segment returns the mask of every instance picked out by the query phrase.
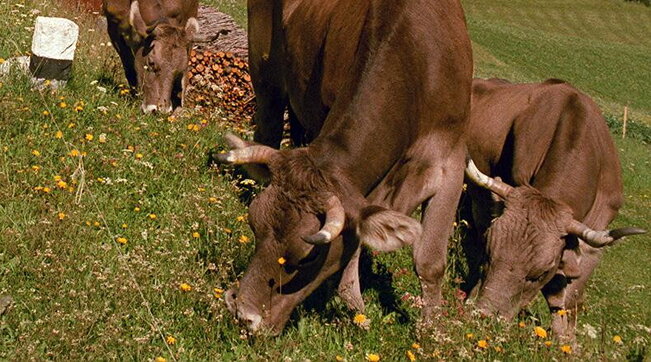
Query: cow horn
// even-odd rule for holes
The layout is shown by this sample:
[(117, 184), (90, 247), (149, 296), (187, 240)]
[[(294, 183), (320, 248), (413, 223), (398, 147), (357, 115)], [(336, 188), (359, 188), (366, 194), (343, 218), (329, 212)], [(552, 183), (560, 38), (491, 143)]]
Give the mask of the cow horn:
[(624, 236), (642, 234), (646, 233), (646, 230), (633, 227), (628, 227), (612, 230), (597, 231), (578, 221), (573, 220), (567, 228), (568, 233), (577, 235), (589, 245), (595, 248), (599, 248), (611, 245)]
[(487, 175), (482, 173), (476, 166), (473, 160), (469, 158), (465, 172), (466, 176), (476, 184), (480, 186), (493, 192), (499, 196), (505, 199), (508, 195), (513, 189), (513, 187), (499, 180), (492, 178)]
[(312, 235), (302, 237), (304, 241), (310, 244), (317, 245), (327, 244), (339, 236), (343, 229), (345, 221), (345, 214), (344, 209), (338, 197), (334, 195), (331, 195), (326, 202), (326, 207), (325, 212), (326, 218), (323, 227), (316, 233)]
[(262, 145), (247, 145), (245, 141), (234, 135), (229, 133), (224, 137), (226, 141), (233, 149), (226, 153), (216, 155), (217, 162), (239, 165), (242, 164), (256, 163), (263, 164), (269, 164), (270, 159), (279, 151), (270, 147)]

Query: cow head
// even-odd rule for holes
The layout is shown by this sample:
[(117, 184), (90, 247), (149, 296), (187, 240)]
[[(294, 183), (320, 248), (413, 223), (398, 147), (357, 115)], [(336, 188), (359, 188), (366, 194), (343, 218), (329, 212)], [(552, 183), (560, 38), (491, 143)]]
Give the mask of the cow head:
[(239, 288), (230, 289), (225, 296), (227, 306), (232, 313), (252, 331), (276, 334), (280, 332), (289, 318), (293, 309), (324, 281), (347, 264), (360, 241), (381, 250), (390, 250), (405, 244), (410, 244), (420, 236), (421, 228), (418, 222), (402, 214), (375, 206), (368, 206), (364, 198), (345, 186), (331, 174), (319, 168), (314, 162), (307, 148), (280, 151), (264, 146), (247, 143), (230, 134), (226, 139), (235, 150), (216, 156), (219, 162), (234, 164), (257, 164), (264, 167), (271, 179), (269, 186), (251, 202), (249, 210), (249, 223), (255, 235), (256, 245), (255, 252), (243, 277), (239, 282)]
[(172, 111), (173, 107), (181, 104), (179, 94), (184, 88), (184, 77), (189, 58), (189, 53), (193, 38), (199, 29), (198, 21), (193, 17), (188, 19), (185, 25), (180, 27), (163, 21), (147, 26), (141, 15), (138, 1), (134, 1), (131, 5), (129, 17), (129, 22), (132, 28), (140, 38), (142, 46), (135, 52), (135, 66), (140, 90), (143, 94), (143, 100), (141, 108), (144, 113), (151, 113), (155, 112), (168, 113)]
[(528, 304), (535, 296), (557, 273), (568, 248), (575, 247), (566, 243), (567, 237), (573, 235), (579, 237), (590, 246), (597, 248), (611, 245), (624, 236), (645, 233), (642, 229), (626, 228), (609, 231), (596, 231), (575, 220), (571, 208), (565, 204), (548, 198), (532, 187), (526, 186), (514, 187), (481, 173), (470, 159), (465, 174), (474, 182), (498, 195), (504, 202), (504, 213), (494, 220), (486, 233), (487, 241), (488, 264), (484, 280), (479, 290), (477, 306), (486, 313), (495, 313), (508, 319), (512, 318), (520, 309)]

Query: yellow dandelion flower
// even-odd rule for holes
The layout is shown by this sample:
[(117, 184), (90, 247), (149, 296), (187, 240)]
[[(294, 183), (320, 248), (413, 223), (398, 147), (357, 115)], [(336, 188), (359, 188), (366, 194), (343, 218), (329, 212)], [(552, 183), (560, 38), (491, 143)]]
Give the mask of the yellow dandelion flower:
[(81, 106), (79, 105), (75, 107), (74, 110), (76, 112), (81, 112), (84, 108)]
[(344, 357), (343, 357), (339, 355), (338, 354), (335, 358), (335, 359), (337, 362), (341, 362), (345, 361)]
[(43, 187), (42, 191), (45, 193), (49, 193), (51, 192), (51, 188), (47, 187)]
[(163, 357), (159, 357), (161, 356), (155, 358), (155, 362), (167, 362), (167, 360)]
[(40, 172), (38, 171), (42, 168), (38, 165), (35, 165), (31, 166), (31, 167), (34, 172)]
[(547, 338), (547, 334), (546, 330), (541, 327), (537, 326), (534, 329), (534, 334), (540, 338)]
[(243, 235), (242, 234), (239, 238), (239, 242), (244, 244), (249, 242), (250, 240), (247, 236)]
[(241, 222), (242, 222), (246, 220), (246, 216), (241, 215), (241, 216), (236, 217), (236, 221)]
[(571, 354), (572, 353), (572, 349), (571, 346), (567, 345), (564, 345), (560, 347), (560, 349), (563, 353), (567, 354)]
[(488, 348), (488, 343), (487, 341), (482, 339), (477, 342), (477, 347), (484, 349)]
[(286, 263), (286, 259), (283, 257), (281, 257), (277, 259), (278, 264), (283, 265)]
[(197, 232), (193, 232), (192, 235), (193, 238), (200, 238), (200, 233)]
[(143, 154), (139, 153), (138, 152), (135, 156), (135, 157), (137, 160), (141, 160), (144, 156)]
[(420, 344), (417, 343), (413, 343), (411, 346), (411, 348), (415, 349), (419, 349), (421, 348)]
[(39, 157), (41, 155), (40, 151), (36, 150), (32, 150), (31, 153), (33, 155), (37, 157)]
[(140, 207), (136, 206), (135, 208), (134, 206), (134, 211), (137, 212), (141, 211)]
[(206, 189), (203, 187), (199, 187), (197, 188), (199, 192), (205, 192)]
[(171, 335), (166, 337), (166, 342), (167, 344), (172, 345), (176, 343), (176, 338), (172, 337), (174, 336), (171, 336)]
[(614, 343), (619, 344), (623, 344), (623, 341), (621, 336), (617, 335), (614, 335), (612, 339)]
[(72, 122), (70, 123), (66, 126), (70, 129), (75, 127), (76, 126), (74, 122), (73, 124)]
[(60, 102), (59, 105), (60, 108), (66, 108), (67, 106), (68, 105), (64, 102)]
[(4, 63), (5, 61), (5, 59), (4, 58), (0, 58), (0, 64)]
[(127, 243), (127, 238), (123, 237), (119, 237), (115, 240), (120, 244), (124, 244), (123, 245)]
[(548, 340), (544, 342), (544, 345), (547, 347), (551, 347), (553, 343), (553, 342)]
[(208, 201), (211, 203), (217, 203), (217, 201), (218, 201), (216, 197), (210, 197)]
[(522, 328), (526, 327), (526, 323), (524, 321), (520, 321), (518, 324), (519, 327)]
[(59, 212), (57, 215), (58, 219), (61, 220), (65, 219), (66, 218), (66, 214), (62, 212)]
[(561, 309), (556, 312), (559, 316), (565, 316), (567, 314), (567, 310), (563, 309)]
[(70, 151), (69, 154), (72, 157), (77, 157), (81, 154), (80, 153), (77, 149), (74, 149)]
[(66, 189), (68, 186), (67, 182), (63, 181), (64, 180), (59, 180), (57, 183), (57, 187), (61, 189)]
[(359, 314), (359, 313), (354, 316), (353, 321), (355, 324), (360, 325), (364, 324), (367, 320), (367, 317), (363, 314)]
[(54, 175), (56, 176), (53, 176), (53, 180), (56, 182), (60, 181), (61, 179), (62, 181), (62, 176), (58, 175)]
[(93, 224), (93, 226), (98, 227), (100, 227), (100, 223), (98, 221), (94, 221)]
[(94, 139), (94, 135), (90, 134), (85, 134), (85, 137), (84, 138), (88, 141), (92, 141)]
[(128, 227), (129, 226), (125, 223), (124, 223), (120, 226), (124, 229), (127, 229)]
[(61, 132), (60, 130), (55, 133), (55, 138), (57, 139), (61, 139), (63, 136), (62, 130)]
[(157, 219), (157, 215), (152, 213), (151, 212), (148, 216), (149, 219), (153, 220)]
[(408, 350), (407, 349), (406, 354), (407, 358), (411, 361), (416, 361), (416, 357), (414, 353), (412, 351)]
[(46, 110), (45, 109), (42, 113), (43, 116), (49, 116), (50, 112)]
[(380, 361), (380, 357), (379, 354), (369, 353), (370, 354), (366, 354), (366, 360), (370, 362), (375, 362)]
[(466, 336), (467, 339), (472, 339), (474, 338), (474, 334), (472, 333), (467, 333)]
[(187, 283), (182, 283), (179, 285), (179, 289), (184, 292), (188, 292), (192, 290), (192, 286)]

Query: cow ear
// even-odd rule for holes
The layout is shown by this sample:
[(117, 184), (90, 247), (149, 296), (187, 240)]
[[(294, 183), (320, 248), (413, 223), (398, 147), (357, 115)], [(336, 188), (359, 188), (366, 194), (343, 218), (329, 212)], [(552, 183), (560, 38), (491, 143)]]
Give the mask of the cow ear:
[(375, 250), (380, 251), (387, 252), (396, 250), (405, 245), (411, 245), (421, 237), (422, 229), (420, 223), (412, 218), (403, 214), (377, 206), (369, 206), (362, 209), (360, 215), (357, 225), (356, 232), (360, 242)]
[(192, 41), (198, 33), (199, 31), (199, 24), (196, 18), (192, 17), (187, 20), (187, 22), (185, 28), (185, 36), (188, 41)]
[(143, 38), (147, 36), (147, 27), (141, 15), (139, 7), (139, 2), (134, 0), (131, 5), (129, 16), (129, 22), (133, 29)]

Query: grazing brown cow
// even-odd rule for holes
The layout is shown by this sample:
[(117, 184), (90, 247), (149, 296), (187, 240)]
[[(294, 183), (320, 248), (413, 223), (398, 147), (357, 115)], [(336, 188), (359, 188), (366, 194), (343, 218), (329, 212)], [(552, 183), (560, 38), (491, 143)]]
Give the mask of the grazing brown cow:
[[(487, 263), (483, 279), (475, 291), (478, 308), (510, 319), (542, 290), (552, 313), (552, 328), (557, 338), (573, 340), (577, 312), (582, 304), (586, 282), (600, 259), (602, 247), (610, 245), (623, 236), (641, 233), (641, 229), (631, 228), (603, 231), (616, 216), (623, 200), (620, 163), (607, 126), (596, 104), (588, 97), (567, 83), (555, 80), (531, 84), (511, 84), (501, 79), (473, 81), (472, 108), (468, 133), (468, 147), (472, 159), (466, 172), (469, 178), (485, 189), (469, 186), (472, 202), (474, 223), (480, 236), (485, 234), (486, 243), (477, 250), (486, 250)], [(503, 201), (503, 212), (491, 222), (492, 199), (491, 190)]]
[[(287, 321), (293, 309), (327, 278), (347, 266), (361, 242), (379, 250), (389, 251), (406, 244), (413, 244), (416, 269), (422, 283), (425, 318), (429, 318), (441, 301), (441, 280), (444, 270), (447, 242), (461, 189), (465, 164), (465, 144), (462, 137), (469, 109), (472, 57), (462, 9), (458, 0), (429, 1), (359, 0), (301, 0), (287, 1), (249, 0), (248, 5), (251, 72), (258, 104), (255, 140), (265, 145), (254, 145), (229, 135), (228, 140), (233, 150), (218, 157), (223, 162), (237, 164), (256, 164), (257, 170), (270, 175), (271, 183), (251, 204), (249, 212), (251, 225), (257, 240), (255, 253), (237, 289), (232, 289), (225, 295), (229, 309), (253, 331), (264, 330), (278, 334)], [(295, 126), (301, 125), (306, 140), (313, 140), (308, 147), (277, 151), (283, 130), (283, 113), (288, 107)], [(426, 205), (421, 225), (407, 215), (424, 201)], [(354, 284), (349, 292), (359, 297), (359, 285)]]
[(198, 23), (196, 19), (198, 6), (198, 0), (104, 0), (103, 7), (107, 20), (107, 27), (110, 38), (121, 59), (127, 80), (132, 88), (142, 91), (143, 97), (141, 108), (144, 113), (157, 112), (168, 113), (181, 104), (185, 79), (184, 75), (187, 67), (189, 54), (193, 38), (198, 31)]

